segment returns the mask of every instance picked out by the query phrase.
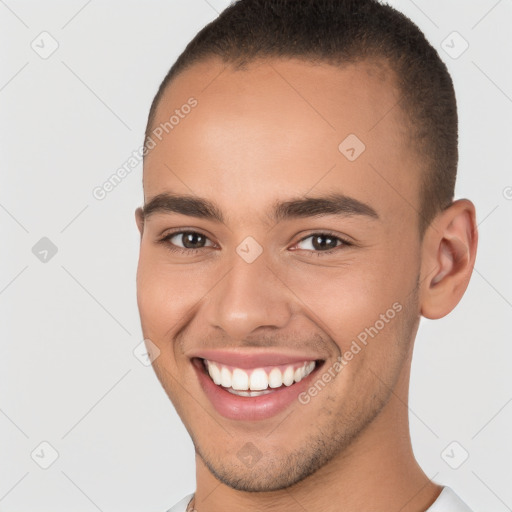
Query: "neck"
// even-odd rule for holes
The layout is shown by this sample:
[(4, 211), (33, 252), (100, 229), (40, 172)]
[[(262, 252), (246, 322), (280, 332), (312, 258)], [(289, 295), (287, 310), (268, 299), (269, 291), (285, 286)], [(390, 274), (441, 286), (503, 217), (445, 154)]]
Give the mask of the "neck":
[(315, 473), (304, 480), (286, 489), (270, 492), (248, 493), (234, 490), (220, 482), (211, 474), (200, 458), (196, 456), (197, 489), (193, 508), (198, 512), (211, 512), (221, 510), (272, 510), (276, 512), (287, 512), (299, 510), (321, 510), (325, 512), (359, 512), (363, 510), (399, 510), (403, 512), (424, 512), (435, 501), (442, 489), (428, 478), (418, 465), (413, 454), (409, 431), (407, 399), (408, 400), (409, 365), (404, 365), (405, 369), (389, 401), (372, 423), (366, 427), (348, 448)]

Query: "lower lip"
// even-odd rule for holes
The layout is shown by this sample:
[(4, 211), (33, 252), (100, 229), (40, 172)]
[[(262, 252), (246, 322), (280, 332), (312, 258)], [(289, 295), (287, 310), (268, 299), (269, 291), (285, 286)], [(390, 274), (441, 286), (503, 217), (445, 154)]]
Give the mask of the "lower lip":
[(192, 363), (199, 379), (200, 385), (218, 413), (228, 419), (251, 421), (268, 419), (278, 414), (284, 410), (297, 400), (298, 395), (303, 392), (310, 386), (310, 382), (320, 366), (318, 362), (313, 372), (300, 381), (290, 386), (284, 386), (271, 393), (255, 397), (244, 397), (232, 394), (222, 387), (214, 383), (207, 373), (201, 360), (197, 359)]

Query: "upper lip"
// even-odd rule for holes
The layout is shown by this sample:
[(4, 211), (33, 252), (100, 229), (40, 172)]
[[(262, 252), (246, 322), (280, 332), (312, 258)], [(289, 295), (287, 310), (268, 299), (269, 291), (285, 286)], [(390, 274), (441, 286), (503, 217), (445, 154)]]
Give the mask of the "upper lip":
[(305, 361), (315, 361), (324, 359), (317, 354), (302, 352), (286, 351), (253, 350), (235, 350), (205, 349), (191, 352), (187, 354), (189, 358), (200, 358), (234, 367), (247, 369), (268, 366), (273, 366), (297, 363)]

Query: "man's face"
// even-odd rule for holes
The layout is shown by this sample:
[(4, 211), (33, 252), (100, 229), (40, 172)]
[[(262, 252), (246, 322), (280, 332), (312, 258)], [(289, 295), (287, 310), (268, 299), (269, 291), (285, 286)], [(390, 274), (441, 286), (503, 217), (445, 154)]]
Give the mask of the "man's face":
[[(385, 412), (392, 392), (405, 394), (412, 346), (420, 311), (417, 291), (421, 249), (418, 226), (420, 172), (390, 73), (366, 62), (339, 68), (291, 60), (273, 60), (236, 71), (215, 60), (194, 65), (171, 84), (158, 108), (153, 128), (169, 120), (178, 108), (179, 120), (148, 154), (144, 167), (145, 206), (158, 195), (169, 194), (210, 201), (223, 221), (188, 202), (162, 200), (138, 221), (142, 234), (137, 284), (143, 335), (161, 350), (152, 365), (192, 438), (200, 460), (223, 483), (243, 490), (272, 490), (292, 485), (333, 460), (380, 418), (397, 417)], [(335, 196), (337, 208), (310, 200)], [(192, 96), (198, 103), (192, 108), (182, 108)], [(276, 210), (276, 204), (300, 201)]]

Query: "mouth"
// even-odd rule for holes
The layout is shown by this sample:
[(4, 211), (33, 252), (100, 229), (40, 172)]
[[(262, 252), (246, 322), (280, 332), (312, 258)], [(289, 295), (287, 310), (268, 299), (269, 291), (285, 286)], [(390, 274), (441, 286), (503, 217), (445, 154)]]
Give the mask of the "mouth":
[(223, 387), (229, 392), (238, 396), (251, 397), (259, 396), (277, 391), (284, 386), (288, 387), (308, 376), (313, 371), (316, 366), (316, 361), (307, 361), (297, 364), (283, 365), (266, 367), (249, 370), (227, 366), (216, 362), (204, 359), (203, 363), (210, 377), (215, 384)]
[[(218, 413), (229, 419), (254, 421), (269, 418), (281, 412), (290, 406), (297, 399), (298, 395), (310, 386), (314, 375), (324, 363), (324, 359), (291, 358), (285, 363), (286, 357), (264, 357), (242, 358), (238, 355), (230, 357), (219, 357), (216, 353), (207, 357), (192, 357), (191, 360), (203, 390)], [(269, 364), (273, 358), (276, 364)]]

